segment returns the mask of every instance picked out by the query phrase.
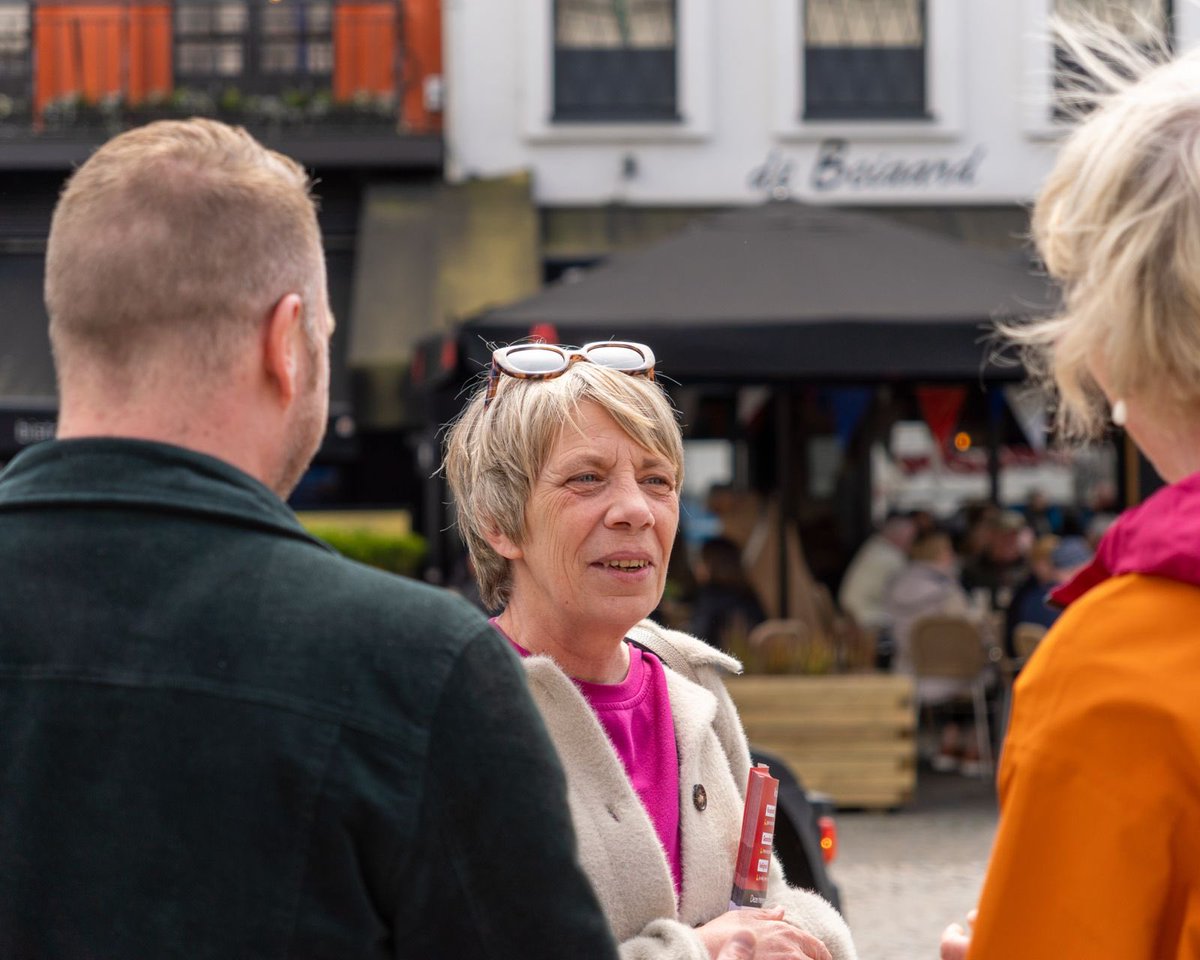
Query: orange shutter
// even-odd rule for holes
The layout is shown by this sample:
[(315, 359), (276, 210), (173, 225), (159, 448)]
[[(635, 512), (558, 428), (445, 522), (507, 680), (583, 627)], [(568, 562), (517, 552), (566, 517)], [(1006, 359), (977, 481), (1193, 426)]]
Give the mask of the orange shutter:
[(434, 131), (442, 129), (442, 111), (431, 111), (426, 107), (425, 94), (426, 83), (433, 77), (440, 85), (442, 78), (442, 39), (441, 0), (406, 0), (404, 11), (405, 62), (403, 67), (404, 83), (402, 113), (404, 128), (416, 131)]
[(355, 3), (338, 5), (335, 9), (334, 36), (334, 99), (345, 101), (362, 94), (381, 95), (395, 94), (396, 88), (395, 56), (396, 52), (397, 8), (394, 3)]

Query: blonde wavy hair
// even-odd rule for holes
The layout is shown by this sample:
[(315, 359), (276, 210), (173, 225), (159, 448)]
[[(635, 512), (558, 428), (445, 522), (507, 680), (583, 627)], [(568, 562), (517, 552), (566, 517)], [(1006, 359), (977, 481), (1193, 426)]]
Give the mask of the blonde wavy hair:
[(1057, 424), (1064, 437), (1091, 438), (1103, 431), (1108, 415), (1093, 371), (1099, 370), (1114, 397), (1141, 395), (1163, 402), (1200, 404), (1200, 52), (1171, 59), (1163, 46), (1131, 41), (1117, 28), (1094, 21), (1055, 24), (1056, 36), (1078, 68), (1068, 81), (1080, 120), (1062, 146), (1056, 162), (1034, 205), (1032, 234), (1050, 275), (1062, 283), (1063, 305), (1057, 316), (1024, 324), (1001, 324), (1000, 333), (1024, 347), (1024, 359), (1032, 374), (1057, 390)]
[(534, 486), (561, 432), (578, 427), (580, 405), (591, 402), (602, 408), (633, 441), (673, 465), (677, 490), (683, 479), (683, 445), (676, 414), (665, 393), (656, 383), (590, 362), (578, 362), (560, 377), (543, 381), (501, 377), (493, 402), (484, 409), (485, 388), (479, 389), (447, 431), (443, 466), (457, 512), (457, 525), (469, 551), (484, 604), (490, 609), (501, 609), (510, 599), (512, 582), (509, 562), (489, 546), (486, 531), (497, 529), (516, 544), (523, 544), (527, 528), (525, 510)]

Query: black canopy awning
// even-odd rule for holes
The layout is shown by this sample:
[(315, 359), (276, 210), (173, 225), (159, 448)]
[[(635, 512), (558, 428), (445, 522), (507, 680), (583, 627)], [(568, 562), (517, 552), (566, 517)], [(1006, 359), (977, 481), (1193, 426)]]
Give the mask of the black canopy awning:
[(573, 282), (563, 282), (521, 302), (485, 313), (464, 325), (459, 344), (469, 360), (486, 363), (492, 343), (505, 343), (550, 331), (562, 342), (575, 344), (609, 338), (644, 340), (655, 350), (663, 370), (675, 380), (912, 379), (1015, 379), (1023, 375), (1019, 367), (991, 363), (990, 331), (995, 318), (1042, 314), (1054, 308), (1057, 293), (1051, 283), (1015, 259), (873, 215), (781, 202), (719, 214), (653, 246), (616, 256)]

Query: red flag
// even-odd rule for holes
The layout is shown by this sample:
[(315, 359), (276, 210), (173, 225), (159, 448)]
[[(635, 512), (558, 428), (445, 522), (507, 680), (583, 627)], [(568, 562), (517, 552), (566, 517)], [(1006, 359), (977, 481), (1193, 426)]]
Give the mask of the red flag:
[(947, 448), (949, 439), (958, 421), (966, 397), (967, 389), (961, 386), (925, 386), (916, 388), (916, 395), (922, 416), (929, 427), (938, 445), (938, 449), (944, 452)]

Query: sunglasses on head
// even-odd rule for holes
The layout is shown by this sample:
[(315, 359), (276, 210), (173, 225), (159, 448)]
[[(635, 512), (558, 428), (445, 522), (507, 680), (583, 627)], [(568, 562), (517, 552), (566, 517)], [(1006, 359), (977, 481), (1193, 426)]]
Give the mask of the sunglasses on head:
[(621, 341), (601, 341), (587, 344), (578, 349), (543, 343), (518, 344), (493, 351), (484, 404), (485, 410), (495, 396), (501, 375), (528, 380), (546, 380), (561, 376), (576, 362), (591, 362), (628, 374), (654, 379), (655, 357), (649, 347), (640, 343)]

